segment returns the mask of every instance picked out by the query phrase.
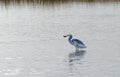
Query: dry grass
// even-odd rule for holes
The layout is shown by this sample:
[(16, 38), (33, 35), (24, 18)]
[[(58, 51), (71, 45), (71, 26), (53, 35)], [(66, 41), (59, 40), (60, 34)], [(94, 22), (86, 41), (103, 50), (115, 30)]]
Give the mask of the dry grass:
[(83, 3), (94, 3), (99, 2), (103, 3), (110, 2), (117, 2), (115, 3), (120, 2), (120, 0), (0, 0), (0, 3), (3, 4), (7, 5), (14, 4), (22, 4), (20, 3), (25, 4), (23, 3), (28, 4), (41, 4), (39, 5), (44, 4), (42, 5), (50, 4), (48, 5), (52, 4), (56, 4), (69, 3), (75, 2), (80, 3), (78, 2)]

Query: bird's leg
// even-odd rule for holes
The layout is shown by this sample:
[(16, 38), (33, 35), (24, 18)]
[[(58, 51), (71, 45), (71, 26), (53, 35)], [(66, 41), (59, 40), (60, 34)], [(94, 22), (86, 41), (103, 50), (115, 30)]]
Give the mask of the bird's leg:
[(79, 48), (76, 48), (76, 51), (79, 51)]
[(78, 50), (78, 52), (82, 50), (83, 49), (77, 48), (76, 49), (76, 53)]

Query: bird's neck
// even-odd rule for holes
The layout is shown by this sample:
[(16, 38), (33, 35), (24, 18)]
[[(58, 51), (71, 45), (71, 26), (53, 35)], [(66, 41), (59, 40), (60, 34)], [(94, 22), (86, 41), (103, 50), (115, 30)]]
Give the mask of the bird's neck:
[(69, 43), (72, 44), (72, 35), (70, 35), (68, 39)]

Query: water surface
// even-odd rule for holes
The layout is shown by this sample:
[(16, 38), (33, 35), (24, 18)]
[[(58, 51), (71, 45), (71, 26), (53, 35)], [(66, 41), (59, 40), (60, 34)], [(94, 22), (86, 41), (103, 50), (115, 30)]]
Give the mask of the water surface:
[[(4, 2), (0, 4), (0, 77), (56, 77), (119, 77), (120, 75), (119, 71), (120, 71), (120, 43), (119, 38), (120, 40), (120, 6), (118, 2), (118, 4), (112, 3), (89, 3), (71, 2), (56, 4), (54, 6), (44, 5), (46, 6), (40, 5), (33, 5), (24, 3), (18, 4), (17, 3), (8, 5), (4, 5)], [(73, 34), (73, 37), (81, 39), (86, 45), (88, 49), (77, 51), (75, 51), (75, 48), (69, 44), (66, 38), (62, 36), (69, 33)]]

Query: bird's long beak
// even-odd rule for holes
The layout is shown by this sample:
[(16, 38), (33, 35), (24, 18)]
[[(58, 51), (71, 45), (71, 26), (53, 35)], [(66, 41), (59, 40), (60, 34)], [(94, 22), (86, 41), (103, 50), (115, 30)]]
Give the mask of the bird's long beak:
[(64, 38), (68, 36), (63, 35)]

